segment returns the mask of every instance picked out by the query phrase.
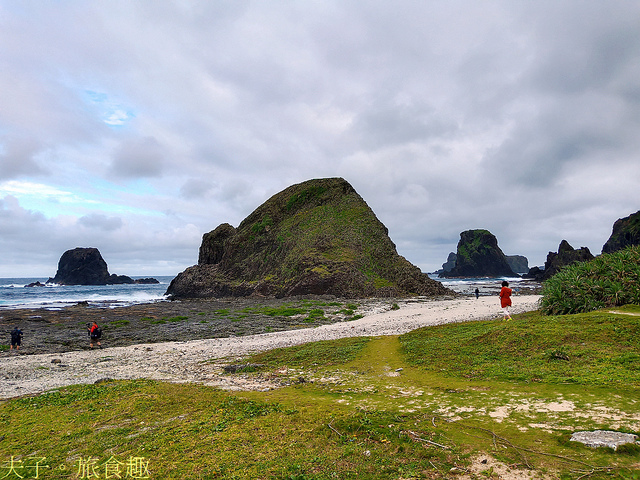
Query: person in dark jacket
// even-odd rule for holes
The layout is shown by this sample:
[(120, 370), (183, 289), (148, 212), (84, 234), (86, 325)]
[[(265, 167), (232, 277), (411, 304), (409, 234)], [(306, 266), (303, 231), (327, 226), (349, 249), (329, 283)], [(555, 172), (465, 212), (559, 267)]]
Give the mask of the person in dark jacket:
[(11, 332), (11, 342), (10, 349), (14, 349), (19, 350), (21, 344), (23, 333), (17, 326)]

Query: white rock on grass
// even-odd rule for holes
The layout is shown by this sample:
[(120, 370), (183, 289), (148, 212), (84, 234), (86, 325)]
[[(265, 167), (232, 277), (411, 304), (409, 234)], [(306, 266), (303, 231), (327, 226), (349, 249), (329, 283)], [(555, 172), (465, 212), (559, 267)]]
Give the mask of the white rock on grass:
[(635, 443), (638, 437), (636, 435), (612, 431), (595, 430), (597, 431), (583, 431), (573, 433), (570, 440), (579, 442), (591, 447), (608, 447), (617, 450), (618, 446), (629, 443)]

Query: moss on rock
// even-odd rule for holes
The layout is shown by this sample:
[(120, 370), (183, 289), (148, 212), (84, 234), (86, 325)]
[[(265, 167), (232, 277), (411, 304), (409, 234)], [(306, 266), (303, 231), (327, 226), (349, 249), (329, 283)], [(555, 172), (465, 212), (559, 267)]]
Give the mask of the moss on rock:
[[(343, 297), (424, 295), (440, 295), (452, 293), (397, 253), (395, 245), (388, 236), (388, 230), (350, 184), (342, 178), (327, 178), (307, 181), (290, 187), (272, 197), (256, 209), (235, 229), (225, 224), (204, 236), (199, 264), (189, 268), (176, 277), (166, 292), (175, 297), (204, 297), (241, 296), (257, 294), (277, 297), (311, 294), (330, 294)], [(203, 256), (202, 252), (212, 252)]]

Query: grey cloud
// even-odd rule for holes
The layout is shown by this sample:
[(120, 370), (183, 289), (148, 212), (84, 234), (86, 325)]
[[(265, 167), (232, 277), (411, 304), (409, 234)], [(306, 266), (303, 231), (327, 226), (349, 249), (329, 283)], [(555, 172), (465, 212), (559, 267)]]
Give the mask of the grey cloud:
[(21, 176), (36, 176), (46, 174), (46, 170), (42, 168), (36, 158), (36, 155), (41, 152), (41, 146), (38, 142), (33, 140), (11, 139), (3, 143), (0, 138), (0, 179), (10, 179), (17, 178)]
[(187, 199), (194, 199), (203, 198), (214, 187), (211, 183), (205, 180), (199, 179), (189, 179), (184, 183), (180, 189), (180, 195)]
[(110, 169), (110, 173), (115, 177), (132, 178), (157, 177), (162, 174), (165, 161), (165, 152), (159, 142), (154, 137), (137, 138), (129, 139), (123, 143), (114, 155)]
[(107, 231), (112, 231), (120, 229), (123, 225), (123, 220), (119, 217), (109, 217), (105, 215), (96, 213), (92, 214), (83, 216), (78, 219), (79, 224), (89, 228), (92, 228)]
[(423, 143), (437, 137), (446, 137), (457, 131), (457, 124), (438, 112), (432, 107), (420, 104), (419, 101), (409, 101), (398, 104), (389, 104), (375, 105), (368, 109), (361, 112), (354, 121), (353, 130), (361, 139), (362, 145), (369, 148), (378, 148), (386, 146), (418, 142)]

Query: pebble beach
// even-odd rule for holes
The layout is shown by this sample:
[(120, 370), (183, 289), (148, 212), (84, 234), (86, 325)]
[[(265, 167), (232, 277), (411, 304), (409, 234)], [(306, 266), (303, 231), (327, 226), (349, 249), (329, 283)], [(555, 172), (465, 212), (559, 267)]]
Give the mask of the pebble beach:
[[(435, 299), (424, 298), (397, 300), (393, 310), (388, 299), (367, 301), (363, 307), (364, 317), (355, 320), (334, 322), (306, 328), (291, 324), (288, 330), (285, 324), (280, 331), (178, 341), (137, 342), (122, 346), (113, 346), (105, 339), (105, 348), (47, 352), (29, 354), (27, 345), (20, 352), (4, 351), (0, 357), (0, 398), (5, 399), (34, 394), (69, 385), (94, 383), (107, 380), (134, 379), (144, 378), (173, 382), (195, 382), (230, 390), (267, 390), (278, 386), (268, 380), (260, 381), (248, 381), (224, 373), (224, 367), (246, 355), (275, 348), (292, 346), (310, 342), (358, 336), (400, 335), (417, 328), (448, 323), (484, 320), (503, 321), (497, 296), (468, 297), (460, 296)], [(521, 295), (514, 297), (512, 313), (520, 313), (537, 309), (541, 297), (537, 295)], [(193, 304), (181, 305), (168, 302), (162, 304), (138, 305), (135, 314), (136, 319), (144, 309), (148, 315), (161, 315), (148, 310), (168, 308), (194, 308)], [(57, 314), (61, 317), (67, 317), (74, 324), (82, 324), (85, 318), (73, 318), (79, 313), (72, 310)], [(5, 309), (0, 320), (5, 326), (17, 317)], [(56, 329), (56, 324), (52, 323), (42, 328)]]

